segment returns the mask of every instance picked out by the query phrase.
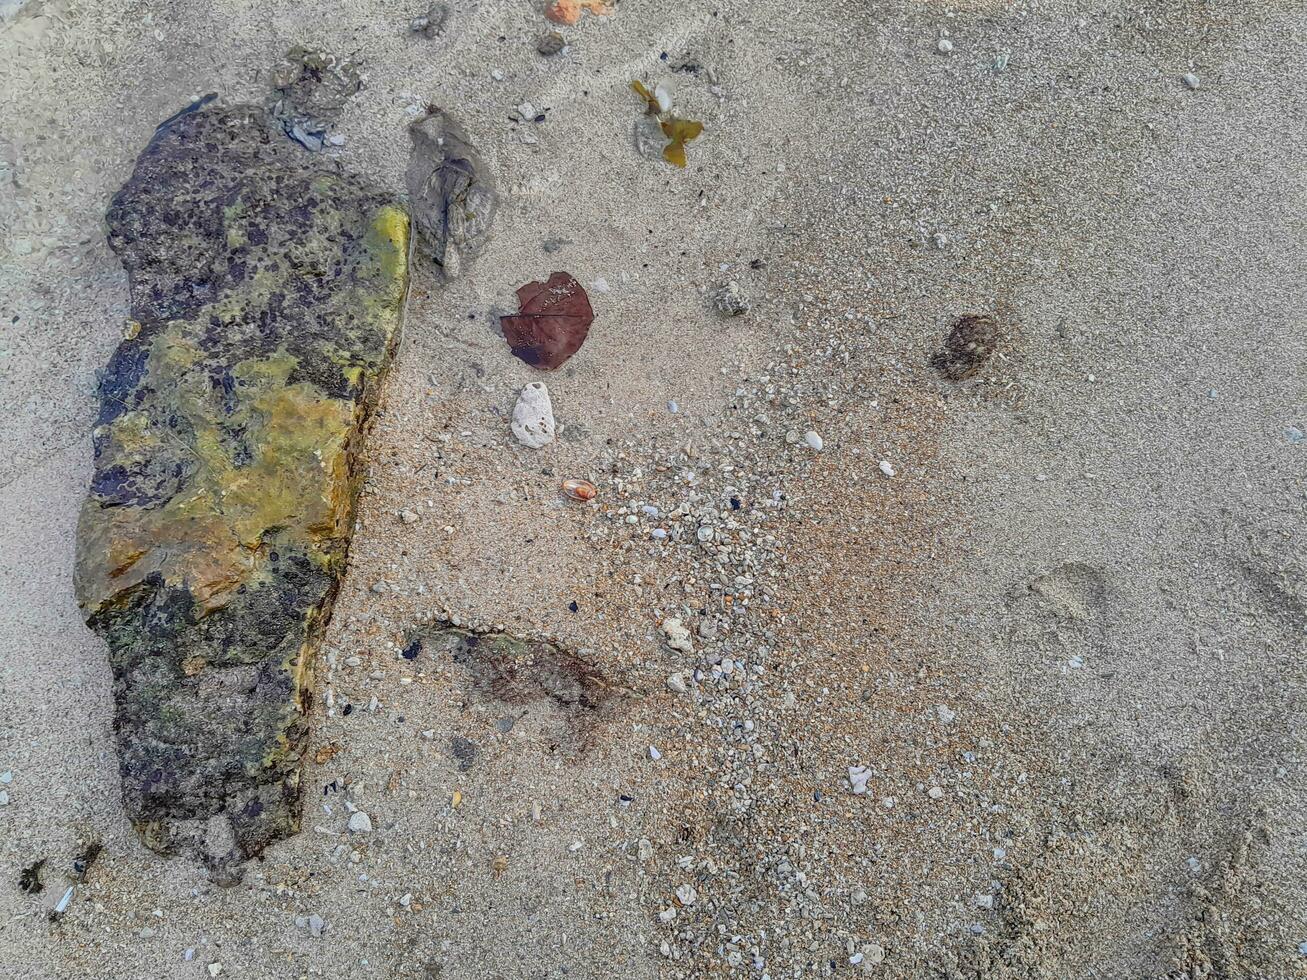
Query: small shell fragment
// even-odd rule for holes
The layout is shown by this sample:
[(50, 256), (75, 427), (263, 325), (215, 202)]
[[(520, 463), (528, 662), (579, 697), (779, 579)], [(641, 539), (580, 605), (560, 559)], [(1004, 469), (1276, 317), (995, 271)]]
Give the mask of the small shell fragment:
[(585, 480), (572, 478), (563, 482), (562, 489), (565, 494), (572, 499), (580, 501), (590, 501), (598, 494), (595, 485)]

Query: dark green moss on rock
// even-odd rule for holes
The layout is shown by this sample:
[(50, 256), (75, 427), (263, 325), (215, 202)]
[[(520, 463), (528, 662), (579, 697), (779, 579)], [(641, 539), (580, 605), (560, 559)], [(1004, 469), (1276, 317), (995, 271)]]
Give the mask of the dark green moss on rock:
[(109, 241), (129, 275), (133, 317), (100, 380), (100, 410), (93, 436), (95, 470), (79, 526), (76, 587), (87, 622), (109, 642), (125, 807), (149, 844), (161, 851), (187, 851), (203, 859), (221, 880), (235, 880), (244, 860), (298, 829), (300, 761), (315, 650), (344, 569), (359, 481), (358, 457), (364, 427), (398, 341), (407, 280), (408, 218), (387, 196), (271, 132), (260, 109), (207, 107), (180, 114), (161, 126), (108, 211)]

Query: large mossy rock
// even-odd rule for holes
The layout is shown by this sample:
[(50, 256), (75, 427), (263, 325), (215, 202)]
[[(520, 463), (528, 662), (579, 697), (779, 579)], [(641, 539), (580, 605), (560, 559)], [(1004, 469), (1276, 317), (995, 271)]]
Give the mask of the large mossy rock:
[(87, 622), (109, 642), (125, 804), (131, 818), (152, 848), (196, 854), (223, 880), (238, 879), (242, 861), (298, 829), (300, 765), (314, 654), (345, 566), (362, 466), (359, 457), (363, 431), (399, 338), (407, 281), (409, 218), (388, 196), (269, 131), (260, 109), (242, 106), (188, 110), (161, 126), (108, 211), (109, 241), (129, 274), (133, 318), (100, 380), (100, 412), (93, 434), (95, 471), (79, 526), (76, 589)]

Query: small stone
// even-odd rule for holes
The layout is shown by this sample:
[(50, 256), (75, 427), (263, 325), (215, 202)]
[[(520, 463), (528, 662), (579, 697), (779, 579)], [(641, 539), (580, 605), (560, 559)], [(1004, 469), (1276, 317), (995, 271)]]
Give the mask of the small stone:
[(675, 651), (690, 654), (694, 653), (689, 632), (679, 618), (669, 618), (663, 622), (662, 628), (666, 638), (667, 647)]
[(406, 510), (401, 511), (400, 517), (404, 524), (410, 525), (416, 523), (420, 516), (414, 511), (406, 509)]
[(973, 900), (976, 907), (986, 909), (994, 909), (994, 896), (989, 894), (984, 894), (978, 893), (974, 895)]
[(945, 792), (943, 788), (938, 786), (932, 786), (928, 791), (929, 798), (933, 800), (940, 800), (945, 796)]
[(7, 806), (10, 801), (8, 791), (4, 790), (0, 790), (0, 806)]
[(1184, 84), (1191, 90), (1197, 90), (1200, 86), (1200, 79), (1195, 73), (1185, 73), (1182, 77)]
[(208, 964), (207, 967), (207, 971), (211, 978), (220, 976), (223, 972), (224, 967), (222, 962), (215, 961)]
[(430, 5), (425, 14), (414, 18), (410, 22), (410, 30), (415, 33), (419, 33), (429, 39), (438, 36), (442, 30), (448, 15), (448, 10), (446, 4), (438, 2)]
[(356, 811), (350, 817), (348, 823), (348, 828), (351, 833), (370, 833), (373, 829), (372, 822), (368, 814), (362, 811)]
[(940, 723), (945, 724), (951, 724), (956, 718), (956, 712), (945, 705), (941, 704), (934, 705), (936, 715)]
[(872, 943), (863, 947), (863, 952), (867, 962), (874, 965), (883, 962), (885, 957), (885, 950), (878, 944)]
[(697, 899), (697, 893), (695, 888), (690, 883), (686, 883), (679, 886), (675, 889), (675, 897), (682, 906), (689, 906), (694, 904)]
[(953, 51), (953, 43), (947, 38), (941, 38), (937, 43), (937, 49), (940, 54), (947, 54)]
[(6, 771), (0, 774), (0, 784), (4, 784), (7, 785), (12, 783), (13, 779), (13, 775), (12, 771)]
[(662, 756), (660, 751), (654, 746), (650, 745), (648, 749), (649, 756), (651, 760), (656, 761), (660, 760)]
[(803, 440), (806, 445), (815, 452), (821, 452), (824, 447), (824, 442), (821, 436), (813, 430), (807, 430), (803, 436)]
[(887, 477), (891, 477), (895, 476), (895, 470), (892, 464), (887, 460), (881, 460), (879, 463), (879, 469), (882, 474)]
[(688, 689), (687, 683), (683, 673), (677, 672), (669, 676), (666, 681), (667, 688), (675, 693), (682, 694), (686, 693)]
[(872, 772), (870, 768), (862, 766), (848, 767), (848, 777), (852, 790), (855, 795), (862, 795), (866, 793), (868, 788), (867, 783), (872, 776)]
[(676, 907), (672, 906), (662, 910), (658, 914), (660, 921), (664, 923), (670, 923), (677, 917), (677, 912)]
[(536, 43), (536, 49), (538, 53), (546, 57), (555, 55), (561, 52), (566, 44), (562, 35), (554, 30), (541, 36)]
[(740, 316), (749, 311), (751, 305), (749, 299), (743, 292), (738, 282), (730, 281), (718, 287), (713, 293), (711, 298), (714, 307), (719, 314), (728, 317)]
[(555, 424), (550, 396), (544, 382), (532, 382), (524, 387), (514, 407), (511, 428), (514, 435), (522, 445), (532, 449), (539, 449), (553, 442), (555, 437)]

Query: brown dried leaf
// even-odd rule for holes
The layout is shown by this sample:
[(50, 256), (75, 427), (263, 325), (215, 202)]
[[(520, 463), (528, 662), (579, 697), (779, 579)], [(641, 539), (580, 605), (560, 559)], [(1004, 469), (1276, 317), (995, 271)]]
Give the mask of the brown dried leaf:
[(546, 283), (530, 282), (517, 289), (520, 313), (501, 317), (501, 326), (512, 353), (527, 364), (546, 370), (555, 370), (576, 353), (585, 341), (594, 316), (587, 294), (579, 282), (566, 272), (554, 272)]

